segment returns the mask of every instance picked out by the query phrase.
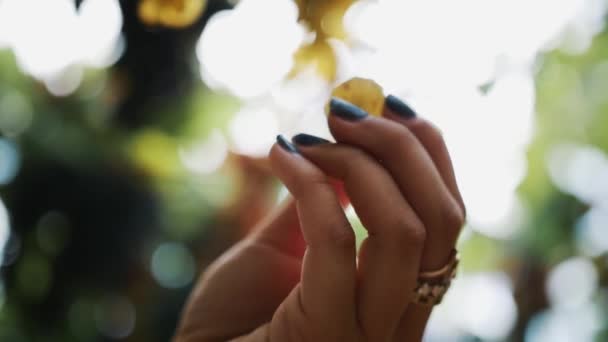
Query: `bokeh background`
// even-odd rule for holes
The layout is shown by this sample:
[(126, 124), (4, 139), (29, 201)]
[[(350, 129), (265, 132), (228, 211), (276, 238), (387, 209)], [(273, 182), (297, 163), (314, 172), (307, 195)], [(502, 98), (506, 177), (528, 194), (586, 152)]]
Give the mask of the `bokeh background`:
[[(427, 341), (608, 341), (608, 75), (608, 33), (605, 26), (606, 0), (207, 0), (0, 0), (0, 341), (169, 341), (183, 304), (200, 271), (229, 246), (244, 236), (287, 193), (269, 172), (264, 157), (277, 134), (312, 133), (330, 138), (322, 111), (333, 86), (355, 75), (375, 79), (388, 92), (406, 99), (419, 114), (435, 122), (445, 134), (470, 216), (460, 242), (463, 268), (443, 304), (435, 310), (426, 335)], [(350, 208), (347, 212), (361, 240), (364, 230)]]

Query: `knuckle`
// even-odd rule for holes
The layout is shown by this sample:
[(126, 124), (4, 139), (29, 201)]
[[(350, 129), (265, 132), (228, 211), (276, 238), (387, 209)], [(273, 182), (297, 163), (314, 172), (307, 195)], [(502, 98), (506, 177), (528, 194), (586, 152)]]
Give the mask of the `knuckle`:
[(412, 241), (410, 242), (415, 246), (420, 246), (420, 247), (424, 246), (426, 239), (426, 231), (422, 225), (413, 225), (407, 228), (407, 235), (408, 241)]
[(321, 191), (325, 191), (329, 187), (331, 187), (329, 180), (324, 174), (320, 172), (315, 170), (311, 170), (303, 173), (299, 175), (294, 175), (293, 184), (295, 184), (295, 196), (306, 196), (307, 193), (313, 196)]
[(349, 152), (350, 152), (350, 155), (347, 161), (350, 165), (357, 165), (361, 163), (362, 162), (368, 162), (373, 161), (373, 160), (368, 153), (360, 149), (355, 148), (351, 148)]
[(408, 128), (401, 126), (403, 127), (396, 127), (388, 131), (385, 138), (388, 142), (394, 146), (399, 150), (404, 151), (410, 151), (415, 145), (416, 147), (417, 139)]
[(326, 248), (337, 249), (341, 251), (349, 251), (354, 249), (356, 245), (356, 238), (354, 232), (347, 221), (342, 222), (342, 220), (335, 218), (337, 219), (331, 219), (323, 225), (322, 229), (319, 229), (320, 234), (315, 238), (308, 241), (308, 248), (315, 248), (324, 249)]
[(464, 211), (460, 206), (456, 204), (451, 205), (446, 207), (443, 211), (442, 220), (447, 230), (450, 232), (458, 234), (465, 222), (465, 215)]
[(339, 223), (332, 226), (331, 242), (336, 246), (341, 249), (346, 250), (351, 250), (355, 248), (356, 244), (356, 238), (354, 232), (350, 226), (346, 223)]
[(414, 129), (418, 131), (422, 134), (426, 136), (430, 139), (439, 142), (443, 142), (444, 139), (441, 130), (434, 124), (426, 120), (420, 120)]
[(327, 177), (321, 172), (317, 170), (312, 170), (307, 172), (302, 175), (303, 177), (305, 186), (310, 186), (314, 190), (324, 189), (331, 186)]
[(415, 126), (411, 127), (412, 131), (416, 136), (425, 146), (428, 149), (439, 151), (446, 146), (443, 134), (435, 125), (425, 120), (420, 120), (422, 121), (417, 122)]
[(400, 218), (395, 218), (390, 226), (388, 237), (398, 245), (401, 246), (405, 245), (413, 247), (423, 247), (426, 239), (426, 231), (421, 223), (408, 217), (398, 217)]
[(366, 152), (359, 149), (353, 148), (349, 150), (349, 155), (345, 160), (342, 174), (340, 176), (344, 179), (352, 179), (355, 175), (356, 171), (360, 170), (361, 166), (362, 165), (371, 163), (376, 165), (376, 161)]

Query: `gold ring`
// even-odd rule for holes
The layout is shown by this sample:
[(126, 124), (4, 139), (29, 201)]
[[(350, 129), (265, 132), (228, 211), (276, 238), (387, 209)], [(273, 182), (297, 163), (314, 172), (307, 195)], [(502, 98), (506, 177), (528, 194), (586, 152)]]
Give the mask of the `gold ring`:
[(459, 259), (457, 252), (453, 249), (449, 262), (439, 270), (427, 272), (422, 272), (419, 274), (417, 286), (414, 290), (411, 302), (417, 304), (427, 306), (433, 306), (439, 304), (442, 300), (450, 285), (453, 278), (455, 277)]

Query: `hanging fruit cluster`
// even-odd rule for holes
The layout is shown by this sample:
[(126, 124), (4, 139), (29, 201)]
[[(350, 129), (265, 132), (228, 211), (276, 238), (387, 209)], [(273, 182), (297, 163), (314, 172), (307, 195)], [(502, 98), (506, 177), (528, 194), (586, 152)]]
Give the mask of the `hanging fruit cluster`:
[(194, 23), (199, 18), (207, 4), (207, 0), (140, 0), (138, 8), (138, 15), (141, 21), (150, 26), (162, 26), (170, 28), (184, 28)]
[(305, 25), (309, 30), (315, 34), (314, 41), (304, 45), (297, 51), (294, 57), (296, 63), (290, 75), (294, 75), (311, 65), (315, 66), (318, 73), (328, 80), (333, 80), (336, 75), (336, 69), (337, 63), (335, 54), (327, 39), (336, 39), (343, 40), (347, 38), (343, 22), (343, 18), (345, 13), (355, 0), (295, 0), (299, 11), (299, 21)]
[[(301, 46), (294, 56), (294, 66), (289, 76), (294, 76), (312, 65), (320, 75), (330, 81), (335, 79), (337, 66), (336, 56), (332, 47), (329, 42), (330, 39), (346, 40), (347, 36), (343, 23), (343, 18), (348, 8), (357, 0), (293, 0), (298, 7), (299, 15), (298, 21), (314, 34), (314, 40)], [(207, 4), (207, 0), (139, 0), (138, 15), (142, 22), (150, 26), (159, 26), (178, 29), (186, 27), (194, 23), (202, 14)]]

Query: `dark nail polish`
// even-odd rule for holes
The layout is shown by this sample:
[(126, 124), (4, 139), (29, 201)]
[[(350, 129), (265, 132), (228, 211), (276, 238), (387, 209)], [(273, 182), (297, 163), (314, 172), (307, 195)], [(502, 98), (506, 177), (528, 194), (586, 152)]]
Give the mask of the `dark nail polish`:
[(303, 133), (300, 133), (292, 137), (292, 142), (296, 144), (297, 145), (308, 146), (312, 146), (329, 143), (329, 141), (325, 139), (311, 135)]
[(276, 139), (279, 146), (280, 146), (287, 151), (291, 153), (298, 153), (298, 151), (294, 145), (285, 139), (282, 135), (278, 135)]
[(334, 115), (347, 120), (354, 121), (359, 120), (365, 118), (368, 114), (362, 109), (356, 106), (351, 103), (338, 98), (333, 97), (330, 102), (330, 112)]
[(385, 100), (385, 105), (392, 111), (402, 117), (408, 119), (413, 118), (417, 116), (414, 110), (410, 108), (407, 104), (395, 96), (391, 95), (388, 95)]

